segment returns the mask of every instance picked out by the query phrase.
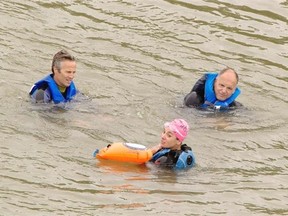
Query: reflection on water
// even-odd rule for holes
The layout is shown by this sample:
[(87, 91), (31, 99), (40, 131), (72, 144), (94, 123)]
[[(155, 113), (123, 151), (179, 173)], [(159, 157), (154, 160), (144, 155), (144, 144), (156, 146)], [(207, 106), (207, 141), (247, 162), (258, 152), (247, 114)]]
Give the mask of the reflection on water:
[(130, 172), (136, 174), (144, 174), (148, 172), (148, 169), (145, 164), (140, 164), (142, 165), (137, 164), (127, 163), (123, 163), (114, 161), (104, 160), (99, 160), (98, 164), (97, 162), (97, 167), (101, 168), (102, 172), (105, 170), (110, 173), (120, 173), (118, 174)]
[[(287, 121), (287, 81), (287, 38), (288, 25), (287, 14), (287, 1), (243, 1), (237, 2), (212, 0), (184, 1), (167, 0), (159, 1), (76, 1), (52, 2), (8, 0), (0, 2), (0, 97), (1, 201), (0, 208), (3, 215), (61, 215), (144, 214), (185, 215), (287, 215)], [(177, 117), (186, 119), (191, 128), (186, 143), (193, 148), (198, 165), (193, 169), (177, 172), (158, 168), (150, 164), (142, 165), (121, 164), (109, 161), (99, 161), (91, 156), (93, 151), (114, 142), (126, 142), (139, 143), (149, 147), (159, 143), (163, 123)], [(243, 92), (238, 99), (246, 107), (228, 112), (209, 112), (183, 107), (183, 99), (203, 72), (220, 70), (227, 65), (239, 72), (239, 86)], [(51, 66), (52, 55), (60, 49), (67, 49), (77, 57), (77, 70), (75, 84), (82, 93), (75, 102), (60, 106), (31, 104), (27, 94), (33, 83), (48, 73)]]

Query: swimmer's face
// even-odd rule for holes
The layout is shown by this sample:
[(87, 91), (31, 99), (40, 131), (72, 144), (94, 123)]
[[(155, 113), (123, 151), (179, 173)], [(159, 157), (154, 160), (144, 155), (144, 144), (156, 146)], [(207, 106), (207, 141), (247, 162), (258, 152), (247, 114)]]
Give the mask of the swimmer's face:
[(179, 150), (181, 147), (181, 143), (176, 137), (173, 131), (171, 131), (167, 126), (163, 131), (161, 137), (161, 147), (164, 148), (169, 148), (173, 150)]
[(215, 81), (214, 85), (214, 89), (216, 97), (218, 100), (223, 101), (230, 97), (234, 92), (237, 86), (237, 79), (235, 73), (232, 73), (234, 72), (229, 70), (224, 73), (218, 76)]
[(59, 71), (55, 66), (54, 71), (54, 77), (53, 77), (58, 86), (63, 87), (69, 87), (71, 83), (74, 78), (76, 71), (76, 62), (74, 61), (66, 60), (61, 62), (61, 68)]

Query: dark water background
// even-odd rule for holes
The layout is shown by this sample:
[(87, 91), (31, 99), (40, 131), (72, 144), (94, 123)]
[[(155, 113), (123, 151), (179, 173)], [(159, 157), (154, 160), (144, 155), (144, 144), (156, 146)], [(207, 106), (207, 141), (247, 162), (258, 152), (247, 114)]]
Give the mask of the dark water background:
[[(231, 1), (202, 0), (192, 1), (181, 1), (165, 0), (67, 1), (8, 0), (0, 2), (0, 145), (1, 151), (0, 172), (0, 215), (168, 215), (288, 215), (288, 111), (288, 50), (288, 2), (279, 0)], [(152, 146), (159, 142), (163, 123), (178, 117), (185, 118), (192, 127), (186, 141), (192, 147), (197, 159), (197, 167), (183, 172), (173, 172), (149, 166), (138, 166), (96, 161), (92, 156), (93, 151), (113, 142), (126, 141)], [(32, 84), (49, 72), (53, 55), (64, 47), (78, 58), (76, 85), (89, 99), (75, 103), (65, 110), (32, 105), (26, 96)], [(182, 102), (185, 94), (189, 92), (197, 79), (206, 71), (218, 71), (228, 65), (238, 71), (240, 78), (239, 87), (243, 90), (239, 100), (246, 108), (224, 114), (199, 111), (183, 107)]]

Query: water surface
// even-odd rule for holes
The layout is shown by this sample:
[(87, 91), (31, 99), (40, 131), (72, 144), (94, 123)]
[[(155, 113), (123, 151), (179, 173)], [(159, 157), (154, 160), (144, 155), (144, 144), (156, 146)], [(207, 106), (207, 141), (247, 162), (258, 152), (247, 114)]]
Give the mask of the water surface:
[[(288, 215), (288, 195), (287, 130), (288, 114), (287, 109), (288, 97), (287, 82), (288, 2), (279, 0), (231, 1), (202, 0), (192, 1), (161, 0), (157, 1), (118, 0), (114, 1), (30, 1), (8, 0), (0, 3), (0, 103), (1, 193), (0, 215), (133, 215), (137, 214), (156, 215)], [(191, 170), (179, 172), (158, 169), (150, 165), (137, 166), (96, 160), (92, 156), (93, 151), (114, 142), (125, 141), (143, 144), (150, 147), (158, 143), (164, 122), (184, 117), (192, 127), (186, 141), (193, 149), (197, 160), (197, 166)], [(50, 71), (52, 57), (59, 49), (67, 49), (78, 58), (76, 85), (89, 98), (79, 102), (75, 102), (65, 109), (32, 105), (26, 95), (32, 84)], [(205, 112), (184, 107), (182, 101), (199, 77), (206, 71), (218, 71), (227, 66), (233, 67), (239, 74), (242, 93), (239, 100), (246, 108), (226, 113)]]

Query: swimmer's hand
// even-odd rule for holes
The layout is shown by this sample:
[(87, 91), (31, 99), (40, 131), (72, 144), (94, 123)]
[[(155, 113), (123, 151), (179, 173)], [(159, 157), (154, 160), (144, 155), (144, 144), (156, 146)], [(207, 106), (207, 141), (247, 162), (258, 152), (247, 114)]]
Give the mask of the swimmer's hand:
[(150, 148), (150, 149), (152, 152), (154, 154), (161, 149), (162, 149), (162, 148), (161, 144), (159, 144), (155, 146)]

